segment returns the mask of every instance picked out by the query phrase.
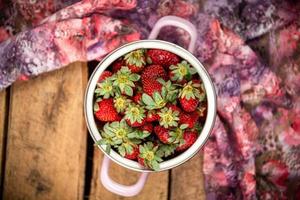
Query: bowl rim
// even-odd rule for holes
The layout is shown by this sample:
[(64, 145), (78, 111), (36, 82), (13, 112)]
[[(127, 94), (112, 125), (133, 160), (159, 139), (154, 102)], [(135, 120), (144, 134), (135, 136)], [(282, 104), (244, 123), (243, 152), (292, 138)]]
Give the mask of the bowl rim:
[(216, 117), (216, 110), (217, 104), (215, 87), (207, 71), (199, 60), (187, 50), (175, 44), (166, 41), (158, 40), (140, 40), (125, 44), (108, 54), (97, 66), (91, 75), (88, 82), (86, 89), (84, 101), (84, 113), (87, 126), (90, 134), (94, 141), (95, 142), (102, 138), (97, 128), (93, 112), (94, 96), (94, 92), (98, 79), (104, 70), (113, 62), (120, 57), (131, 51), (142, 48), (147, 49), (160, 49), (172, 52), (179, 56), (191, 64), (197, 71), (204, 85), (206, 93), (208, 107), (206, 119), (202, 130), (195, 143), (189, 148), (177, 156), (168, 160), (164, 161), (159, 164), (161, 170), (155, 171), (150, 169), (146, 169), (137, 162), (135, 161), (124, 158), (112, 149), (109, 155), (105, 150), (105, 145), (97, 145), (105, 155), (118, 164), (124, 167), (135, 171), (144, 172), (153, 172), (164, 171), (178, 166), (190, 159), (203, 147), (209, 137), (214, 125)]

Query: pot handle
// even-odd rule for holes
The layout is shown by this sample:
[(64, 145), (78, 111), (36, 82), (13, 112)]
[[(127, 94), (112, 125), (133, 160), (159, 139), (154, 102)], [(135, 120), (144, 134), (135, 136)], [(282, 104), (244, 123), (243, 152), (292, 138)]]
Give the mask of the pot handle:
[(156, 39), (159, 33), (161, 28), (167, 26), (173, 26), (181, 28), (188, 32), (190, 36), (190, 42), (188, 48), (188, 52), (189, 50), (192, 54), (194, 52), (195, 48), (196, 41), (197, 37), (197, 30), (193, 24), (187, 20), (184, 19), (176, 16), (166, 16), (159, 19), (154, 26), (150, 34), (149, 35), (148, 39)]
[(106, 189), (113, 193), (123, 196), (127, 197), (131, 197), (137, 195), (143, 188), (147, 179), (148, 175), (149, 174), (145, 172), (141, 173), (141, 175), (138, 181), (133, 185), (128, 186), (126, 185), (122, 185), (113, 181), (109, 176), (109, 172), (108, 174), (110, 163), (110, 158), (109, 158), (106, 156), (104, 156), (102, 164), (100, 178), (103, 185)]

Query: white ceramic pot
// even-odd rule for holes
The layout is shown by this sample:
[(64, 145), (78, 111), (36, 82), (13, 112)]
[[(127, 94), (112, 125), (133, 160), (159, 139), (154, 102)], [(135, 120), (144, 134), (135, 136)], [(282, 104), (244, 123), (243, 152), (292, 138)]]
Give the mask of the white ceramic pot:
[[(98, 79), (104, 70), (111, 65), (112, 62), (127, 53), (140, 48), (151, 49), (162, 49), (173, 53), (186, 60), (196, 69), (203, 82), (206, 91), (208, 107), (206, 120), (202, 131), (195, 143), (188, 149), (176, 157), (160, 163), (160, 171), (171, 169), (187, 161), (195, 155), (203, 146), (208, 138), (213, 127), (216, 115), (216, 95), (214, 87), (208, 73), (198, 59), (192, 55), (194, 49), (197, 36), (197, 32), (193, 24), (181, 18), (173, 16), (167, 16), (160, 19), (155, 25), (150, 35), (148, 40), (142, 40), (130, 43), (120, 47), (109, 54), (100, 62), (90, 78), (87, 88), (85, 98), (84, 108), (87, 126), (91, 135), (95, 142), (101, 139), (101, 136), (97, 128), (93, 112), (94, 96), (94, 92)], [(105, 188), (114, 193), (124, 196), (133, 196), (139, 193), (142, 189), (146, 181), (148, 173), (153, 171), (148, 169), (144, 169), (138, 162), (127, 159), (121, 156), (113, 150), (108, 155), (105, 150), (105, 145), (99, 145), (99, 147), (105, 155), (102, 165), (101, 172), (101, 181)], [(190, 34), (190, 43), (188, 49), (188, 51), (177, 45), (165, 41), (155, 40), (160, 30), (163, 26), (174, 26), (182, 28)], [(141, 172), (142, 173), (137, 183), (131, 186), (127, 186), (119, 184), (110, 179), (108, 172), (110, 161), (111, 159), (118, 164), (129, 169)]]

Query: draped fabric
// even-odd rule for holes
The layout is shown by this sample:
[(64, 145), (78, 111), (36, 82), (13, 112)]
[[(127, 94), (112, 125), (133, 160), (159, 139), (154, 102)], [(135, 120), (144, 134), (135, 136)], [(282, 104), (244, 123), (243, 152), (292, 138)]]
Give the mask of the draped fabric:
[[(135, 40), (146, 39), (156, 21), (162, 16), (175, 15), (189, 20), (196, 26), (198, 33), (195, 55), (209, 71), (217, 90), (218, 106), (218, 115), (214, 129), (204, 149), (204, 167), (198, 166), (205, 174), (206, 199), (300, 199), (300, 8), (298, 1), (260, 0), (186, 0), (151, 0), (147, 1), (125, 0), (85, 0), (81, 1), (71, 0), (32, 0), (28, 1), (18, 0), (0, 0), (0, 90), (6, 88), (18, 79), (24, 80), (42, 73), (60, 68), (74, 61), (83, 61), (100, 60), (108, 53), (121, 45)], [(178, 44), (186, 48), (189, 42), (189, 36), (181, 28), (165, 27), (158, 38)]]

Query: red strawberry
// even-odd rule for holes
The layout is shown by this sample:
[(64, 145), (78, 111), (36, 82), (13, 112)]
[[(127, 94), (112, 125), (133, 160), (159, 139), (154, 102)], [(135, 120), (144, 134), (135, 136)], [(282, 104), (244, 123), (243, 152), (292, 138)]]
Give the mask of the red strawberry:
[(100, 76), (98, 82), (102, 82), (103, 81), (107, 78), (112, 76), (113, 75), (112, 72), (108, 71), (103, 71), (103, 72)]
[(198, 136), (196, 132), (192, 131), (187, 131), (183, 133), (183, 135), (184, 143), (179, 145), (176, 149), (176, 151), (182, 151), (187, 149), (194, 144), (197, 139)]
[(139, 164), (143, 166), (145, 166), (145, 164), (144, 159), (138, 156), (137, 159)]
[(147, 83), (143, 85), (143, 88), (144, 92), (151, 96), (156, 92), (159, 92), (160, 94), (162, 87), (162, 85), (158, 82), (154, 80), (150, 80), (146, 82)]
[(180, 60), (178, 56), (177, 55), (167, 51), (158, 49), (151, 49), (147, 51), (147, 60), (148, 60), (153, 64), (157, 64), (165, 66), (169, 67), (168, 66), (177, 64)]
[(142, 80), (142, 82), (146, 81), (150, 79), (151, 80), (155, 80), (159, 78), (163, 78), (165, 80), (167, 79), (167, 75), (165, 70), (164, 69), (161, 65), (149, 65), (149, 66), (145, 68), (141, 76)]
[(116, 121), (120, 121), (121, 119), (121, 118), (116, 110), (114, 106), (113, 99), (111, 98), (107, 99), (104, 99), (99, 102), (98, 103), (98, 107), (96, 111), (95, 110), (95, 115), (98, 120), (107, 122)]
[(187, 124), (188, 126), (188, 128), (193, 128), (196, 124), (199, 118), (199, 116), (198, 112), (194, 111), (195, 112), (189, 113), (181, 112), (179, 115), (179, 123), (182, 124)]
[(122, 66), (125, 66), (125, 64), (124, 60), (120, 59), (116, 60), (116, 61), (112, 63), (112, 69), (113, 73), (115, 73), (119, 70), (120, 70)]
[(169, 142), (170, 135), (168, 129), (165, 128), (161, 126), (155, 126), (154, 129), (154, 131), (157, 136), (162, 143), (168, 144)]
[(138, 92), (140, 93), (138, 93), (133, 97), (133, 101), (138, 104), (141, 104), (142, 103), (141, 98), (142, 100), (142, 93)]
[(144, 125), (146, 121), (146, 119), (144, 118), (141, 123), (140, 123), (136, 121), (133, 123), (131, 123), (129, 119), (126, 119), (127, 124), (132, 127), (139, 127)]
[(133, 51), (125, 55), (124, 59), (126, 64), (131, 71), (133, 73), (137, 73), (141, 72), (146, 64), (146, 59), (144, 54), (144, 50), (143, 49), (140, 49)]
[(127, 64), (128, 67), (132, 73), (137, 73), (141, 72), (144, 68), (144, 66), (140, 67), (139, 67), (135, 65), (131, 65)]
[(126, 153), (124, 157), (131, 160), (136, 160), (139, 154), (139, 151), (138, 147), (134, 147), (131, 154)]
[(143, 87), (144, 92), (151, 96), (152, 96), (155, 91), (161, 92), (162, 84), (157, 81), (158, 78), (161, 78), (165, 80), (167, 79), (167, 75), (165, 71), (161, 65), (151, 65), (147, 67), (146, 67), (141, 76)]
[(180, 98), (179, 99), (182, 109), (187, 112), (192, 112), (196, 110), (200, 100), (202, 99), (202, 95), (200, 93), (199, 88), (202, 86), (198, 83), (194, 83), (194, 81), (191, 81), (186, 84), (185, 84), (183, 88), (180, 92), (179, 94)]
[(153, 129), (153, 125), (150, 123), (145, 123), (143, 126), (139, 127), (140, 130), (150, 132), (148, 133), (152, 133)]
[[(186, 82), (187, 84), (187, 79), (183, 79), (180, 81), (171, 81), (182, 85), (184, 85)], [(168, 76), (170, 80), (174, 79), (174, 77), (173, 79), (174, 75), (172, 71), (169, 71)]]
[(151, 122), (158, 121), (160, 118), (160, 116), (156, 113), (153, 111), (149, 111), (147, 114), (146, 120), (147, 122)]
[(191, 112), (195, 111), (198, 105), (199, 101), (200, 100), (191, 98), (189, 100), (185, 98), (179, 98), (180, 103), (183, 110), (187, 112)]

